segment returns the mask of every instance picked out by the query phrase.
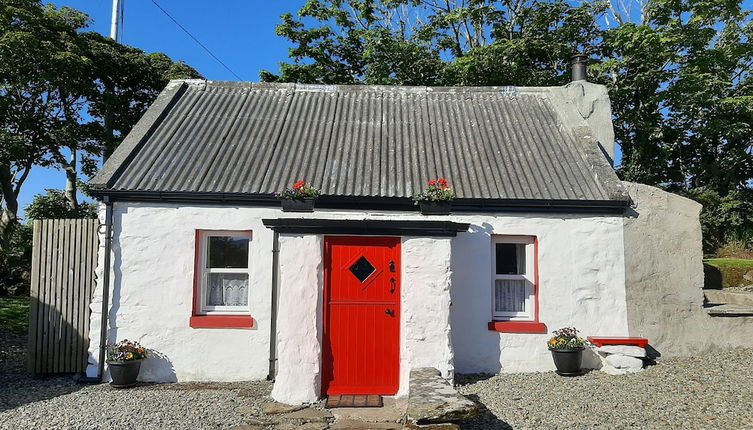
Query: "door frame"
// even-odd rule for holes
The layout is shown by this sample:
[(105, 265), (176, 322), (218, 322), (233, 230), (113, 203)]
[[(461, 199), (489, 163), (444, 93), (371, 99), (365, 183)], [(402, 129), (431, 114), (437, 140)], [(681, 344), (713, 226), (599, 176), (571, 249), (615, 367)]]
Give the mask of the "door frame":
[(325, 235), (323, 238), (323, 279), (322, 312), (322, 349), (320, 357), (320, 373), (321, 377), (320, 388), (321, 396), (327, 396), (327, 389), (324, 369), (326, 364), (325, 357), (325, 342), (329, 334), (329, 310), (330, 284), (332, 264), (330, 244), (334, 241), (345, 241), (349, 240), (358, 241), (363, 241), (372, 240), (378, 243), (381, 240), (388, 241), (396, 241), (395, 250), (396, 255), (395, 258), (396, 272), (398, 273), (398, 293), (395, 309), (397, 319), (397, 349), (398, 353), (397, 362), (397, 386), (394, 394), (400, 391), (401, 379), (401, 372), (402, 344), (401, 340), (402, 332), (402, 320), (401, 316), (402, 308), (402, 237), (398, 236), (336, 235)]

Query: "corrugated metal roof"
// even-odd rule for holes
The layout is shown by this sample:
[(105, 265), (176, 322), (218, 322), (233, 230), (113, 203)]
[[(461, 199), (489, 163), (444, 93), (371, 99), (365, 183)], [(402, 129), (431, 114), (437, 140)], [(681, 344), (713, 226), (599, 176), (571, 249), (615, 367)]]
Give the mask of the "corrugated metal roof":
[(622, 200), (626, 199), (607, 160), (585, 142), (572, 131), (578, 124), (564, 124), (552, 99), (557, 95), (548, 89), (327, 86), (282, 84), (203, 82), (171, 84), (92, 182), (97, 189), (174, 192), (271, 194), (301, 179), (310, 182), (325, 195), (350, 196), (408, 197), (422, 190), (429, 179), (447, 177), (460, 198), (554, 200)]

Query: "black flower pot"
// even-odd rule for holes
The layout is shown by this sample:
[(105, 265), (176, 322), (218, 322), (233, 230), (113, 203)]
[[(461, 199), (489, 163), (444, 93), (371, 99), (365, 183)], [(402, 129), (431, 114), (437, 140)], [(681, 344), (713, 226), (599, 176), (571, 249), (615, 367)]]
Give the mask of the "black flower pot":
[(565, 376), (572, 376), (581, 374), (582, 370), (581, 363), (582, 365), (582, 356), (584, 348), (580, 348), (578, 349), (550, 349), (558, 374)]
[(141, 360), (128, 360), (130, 361), (114, 362), (108, 361), (109, 370), (112, 379), (111, 386), (117, 388), (127, 388), (135, 385), (136, 384), (141, 364)]
[(447, 201), (420, 201), (419, 204), (421, 213), (425, 215), (447, 215), (451, 213), (451, 202)]
[(301, 199), (281, 199), (282, 208), (283, 212), (313, 212), (315, 199), (313, 198), (305, 198)]

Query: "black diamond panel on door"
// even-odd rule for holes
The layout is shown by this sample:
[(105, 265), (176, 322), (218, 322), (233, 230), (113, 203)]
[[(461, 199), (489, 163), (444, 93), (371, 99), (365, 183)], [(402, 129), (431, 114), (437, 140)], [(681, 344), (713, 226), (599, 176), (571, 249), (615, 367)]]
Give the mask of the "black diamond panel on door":
[(353, 274), (360, 282), (364, 282), (375, 270), (374, 266), (362, 255), (349, 269)]

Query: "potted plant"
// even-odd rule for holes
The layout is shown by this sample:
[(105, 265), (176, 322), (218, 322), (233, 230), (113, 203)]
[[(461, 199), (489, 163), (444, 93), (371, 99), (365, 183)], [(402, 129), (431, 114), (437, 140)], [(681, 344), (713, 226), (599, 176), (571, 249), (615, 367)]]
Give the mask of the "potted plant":
[(276, 197), (281, 200), (282, 208), (283, 212), (313, 212), (315, 199), (320, 195), (320, 191), (304, 181), (298, 181), (290, 188), (275, 193)]
[(443, 178), (428, 181), (428, 187), (422, 192), (413, 196), (414, 203), (419, 206), (422, 214), (427, 215), (448, 215), (451, 211), (451, 203), (455, 198), (455, 192), (448, 184), (447, 180)]
[(116, 388), (126, 388), (135, 385), (139, 372), (142, 360), (147, 357), (147, 351), (137, 342), (125, 339), (115, 344), (108, 344), (106, 347), (107, 362), (112, 380), (111, 385)]
[(555, 365), (557, 369), (557, 373), (564, 376), (572, 376), (581, 374), (582, 353), (585, 348), (587, 341), (578, 336), (578, 330), (573, 327), (566, 327), (553, 331), (553, 336), (547, 343), (548, 347), (552, 354)]

